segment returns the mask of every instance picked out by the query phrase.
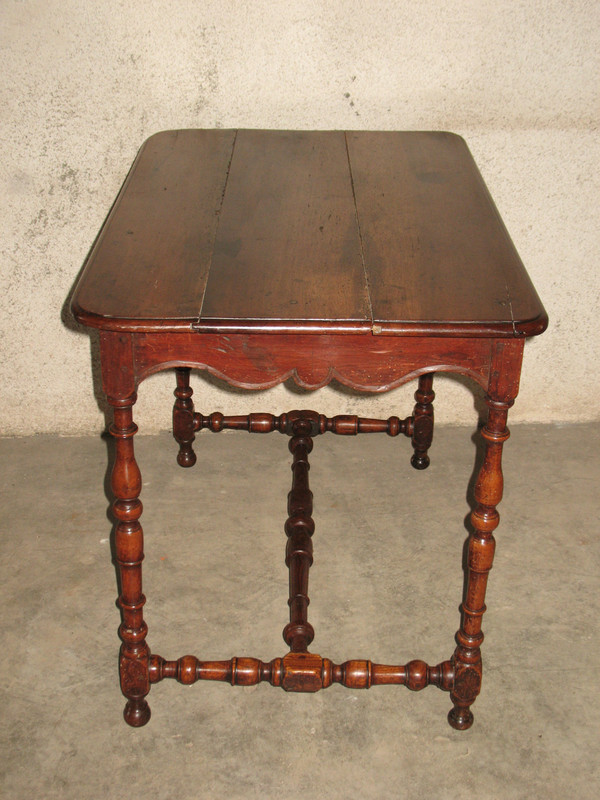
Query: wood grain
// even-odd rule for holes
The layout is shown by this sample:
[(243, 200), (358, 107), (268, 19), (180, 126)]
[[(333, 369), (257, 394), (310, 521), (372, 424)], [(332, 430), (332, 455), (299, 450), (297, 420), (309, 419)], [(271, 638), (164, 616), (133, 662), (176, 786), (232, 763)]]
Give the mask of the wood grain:
[(460, 327), (481, 323), (481, 327), (494, 323), (510, 335), (533, 333), (546, 322), (545, 313), (464, 141), (454, 134), (437, 132), (354, 132), (347, 134), (349, 152), (375, 325), (380, 325), (383, 332), (403, 332), (416, 323), (429, 323), (432, 331), (439, 325)]
[(227, 319), (244, 320), (296, 320), (303, 323), (313, 320), (370, 321), (371, 316), (343, 132), (239, 131), (213, 255), (212, 264), (200, 317), (203, 321)]
[(141, 149), (88, 260), (73, 301), (74, 315), (88, 324), (111, 328), (111, 319), (146, 320), (184, 320), (187, 328), (197, 315), (208, 274), (220, 207), (236, 131), (181, 130), (159, 133), (147, 140)]
[(463, 140), (453, 134), (408, 132), (204, 131), (187, 130), (158, 133), (145, 143), (91, 253), (71, 304), (78, 321), (107, 330), (138, 331), (258, 332), (365, 333), (384, 335), (511, 337), (541, 333), (547, 325), (547, 316)]
[[(471, 708), (481, 687), (481, 625), (502, 492), (501, 446), (508, 437), (507, 413), (517, 394), (525, 336), (542, 332), (548, 320), (463, 141), (452, 134), (394, 133), (175, 131), (153, 136), (142, 149), (91, 254), (73, 300), (74, 314), (85, 324), (99, 328), (103, 388), (114, 411), (115, 461), (112, 476), (115, 552), (120, 578), (121, 637), (120, 680), (126, 698), (125, 719), (131, 726), (144, 726), (151, 716), (146, 697), (152, 684), (171, 677), (187, 685), (199, 680), (223, 680), (246, 686), (265, 681), (290, 691), (314, 692), (337, 682), (354, 689), (394, 683), (416, 691), (432, 684), (451, 693), (450, 725), (462, 730), (473, 724)], [(418, 659), (403, 665), (383, 665), (360, 659), (337, 664), (307, 650), (314, 633), (307, 617), (309, 568), (312, 561), (312, 494), (307, 476), (313, 437), (329, 431), (346, 436), (368, 431), (411, 436), (414, 467), (425, 468), (433, 431), (433, 374), (445, 371), (468, 376), (485, 389), (489, 415), (482, 434), (487, 450), (476, 482), (467, 557), (467, 578), (454, 655), (433, 667)], [(291, 652), (267, 662), (247, 657), (211, 662), (188, 655), (170, 662), (152, 653), (146, 641), (142, 579), (141, 474), (135, 459), (133, 409), (139, 384), (149, 375), (170, 367), (178, 369), (172, 422), (181, 466), (191, 466), (196, 458), (191, 445), (198, 430), (239, 429), (259, 433), (277, 430), (290, 436), (293, 478), (288, 503), (286, 562), (290, 572), (289, 619), (283, 634)], [(290, 378), (310, 390), (337, 380), (356, 390), (381, 393), (418, 377), (413, 417), (382, 420), (339, 415), (330, 418), (310, 410), (230, 416), (195, 412), (189, 370), (201, 368), (243, 389), (266, 389)], [(202, 489), (210, 503), (210, 486)]]
[[(157, 371), (170, 367), (187, 366), (203, 369), (237, 387), (249, 389), (266, 389), (277, 385), (290, 378), (305, 389), (319, 389), (334, 380), (359, 391), (384, 392), (401, 385), (425, 372), (454, 372), (469, 376), (485, 388), (488, 384), (490, 355), (494, 340), (483, 338), (428, 338), (389, 336), (314, 334), (243, 334), (232, 335), (183, 333), (171, 334), (132, 334), (137, 383)], [(117, 381), (120, 373), (116, 372), (110, 378)], [(522, 345), (523, 339), (508, 342)]]

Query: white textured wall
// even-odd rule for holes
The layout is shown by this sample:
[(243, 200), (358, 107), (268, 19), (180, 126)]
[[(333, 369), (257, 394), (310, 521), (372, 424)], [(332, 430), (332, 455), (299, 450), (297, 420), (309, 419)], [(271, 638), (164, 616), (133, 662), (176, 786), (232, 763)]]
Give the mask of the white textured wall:
[[(465, 136), (551, 317), (549, 332), (527, 345), (522, 390), (511, 419), (569, 421), (599, 417), (600, 261), (598, 212), (600, 4), (594, 0), (396, 0), (215, 1), (185, 0), (0, 0), (0, 303), (0, 432), (17, 434), (44, 431), (73, 433), (99, 430), (104, 421), (92, 391), (90, 340), (60, 310), (138, 147), (149, 134), (169, 127), (215, 127), (447, 129)], [(207, 395), (197, 406), (205, 411), (285, 410), (301, 402), (327, 412), (410, 413), (410, 389), (402, 388), (388, 396), (359, 398), (329, 388), (302, 402), (282, 386), (260, 396), (228, 392), (214, 382), (194, 382)], [(162, 373), (142, 384), (137, 416), (146, 431), (169, 426), (172, 378)], [(440, 421), (472, 422), (473, 396), (455, 379), (439, 379), (436, 412)]]

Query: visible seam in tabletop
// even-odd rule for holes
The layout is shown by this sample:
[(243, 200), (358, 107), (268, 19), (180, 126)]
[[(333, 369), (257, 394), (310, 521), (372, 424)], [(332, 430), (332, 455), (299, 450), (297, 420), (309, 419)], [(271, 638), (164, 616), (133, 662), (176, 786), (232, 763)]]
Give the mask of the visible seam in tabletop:
[(510, 294), (510, 290), (507, 282), (505, 279), (505, 283), (507, 295), (507, 299), (508, 307), (510, 312), (513, 331), (513, 335), (516, 337), (518, 334), (516, 328), (513, 310), (512, 304), (512, 300)]
[(231, 150), (230, 158), (228, 162), (222, 191), (219, 206), (217, 212), (217, 226), (216, 224), (212, 245), (210, 251), (210, 261), (206, 276), (206, 280), (200, 308), (198, 314), (198, 323), (202, 317), (202, 311), (211, 270), (214, 253), (214, 249), (218, 234), (220, 223), (222, 210), (232, 162), (238, 135), (238, 130), (236, 129)]
[(363, 268), (365, 280), (365, 285), (368, 303), (369, 314), (373, 333), (375, 333), (374, 326), (374, 320), (369, 281), (364, 252), (363, 239), (357, 205), (354, 181), (347, 137), (347, 133), (344, 131), (344, 138), (350, 178), (357, 228), (359, 239), (361, 260)]

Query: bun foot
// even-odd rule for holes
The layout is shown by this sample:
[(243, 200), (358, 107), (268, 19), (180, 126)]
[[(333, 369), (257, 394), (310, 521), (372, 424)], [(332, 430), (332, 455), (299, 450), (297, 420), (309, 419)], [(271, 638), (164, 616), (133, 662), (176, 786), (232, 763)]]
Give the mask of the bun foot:
[(428, 455), (420, 455), (414, 454), (411, 458), (411, 464), (415, 469), (420, 470), (424, 470), (429, 466), (430, 462)]
[(181, 467), (188, 468), (194, 466), (197, 460), (195, 452), (191, 448), (188, 450), (180, 450), (177, 456), (177, 462)]
[(466, 730), (472, 726), (474, 719), (473, 715), (469, 708), (462, 708), (454, 706), (448, 714), (448, 721), (450, 726), (458, 730)]
[(151, 714), (150, 708), (146, 700), (142, 698), (130, 700), (126, 704), (123, 715), (126, 722), (133, 727), (139, 727), (143, 726), (149, 721)]

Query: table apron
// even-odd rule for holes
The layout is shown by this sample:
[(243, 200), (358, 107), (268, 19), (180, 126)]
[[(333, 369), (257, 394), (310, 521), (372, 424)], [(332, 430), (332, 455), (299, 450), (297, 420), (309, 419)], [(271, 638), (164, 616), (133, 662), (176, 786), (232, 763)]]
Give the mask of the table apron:
[(517, 395), (524, 339), (405, 337), (380, 337), (369, 335), (245, 334), (150, 333), (101, 332), (101, 355), (104, 390), (109, 397), (126, 397), (133, 394), (143, 379), (160, 370), (181, 366), (202, 369), (236, 387), (258, 390), (269, 388), (291, 378), (302, 388), (315, 390), (335, 380), (355, 390), (373, 393), (388, 391), (427, 372), (450, 372), (468, 376), (499, 400)]

